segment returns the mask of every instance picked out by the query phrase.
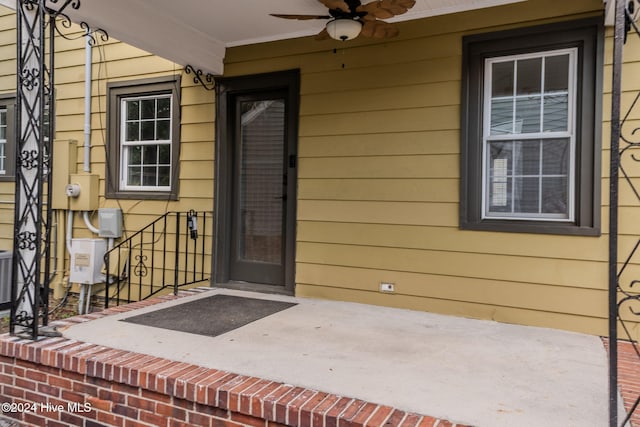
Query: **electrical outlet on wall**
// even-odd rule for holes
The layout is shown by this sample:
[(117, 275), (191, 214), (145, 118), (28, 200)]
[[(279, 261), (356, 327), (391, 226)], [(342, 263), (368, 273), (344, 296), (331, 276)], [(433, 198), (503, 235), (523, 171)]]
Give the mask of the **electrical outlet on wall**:
[(380, 282), (380, 287), (379, 285), (380, 292), (391, 293), (392, 293), (396, 290), (395, 289), (394, 283), (386, 282)]

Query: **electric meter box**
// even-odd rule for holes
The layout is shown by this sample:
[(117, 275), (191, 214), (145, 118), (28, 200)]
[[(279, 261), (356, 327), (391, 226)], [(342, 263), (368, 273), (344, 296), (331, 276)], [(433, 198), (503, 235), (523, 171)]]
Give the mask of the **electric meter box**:
[(69, 281), (73, 283), (88, 284), (104, 283), (104, 276), (102, 272), (106, 250), (106, 241), (103, 239), (77, 238), (71, 240), (71, 268)]
[(99, 231), (98, 236), (105, 238), (120, 238), (122, 235), (123, 221), (122, 214), (122, 210), (118, 208), (99, 208), (98, 213)]

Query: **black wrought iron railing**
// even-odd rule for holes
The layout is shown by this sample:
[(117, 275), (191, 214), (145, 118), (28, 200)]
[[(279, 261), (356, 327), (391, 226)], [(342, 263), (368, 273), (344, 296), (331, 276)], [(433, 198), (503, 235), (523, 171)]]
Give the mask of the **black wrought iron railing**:
[(205, 281), (210, 279), (212, 236), (212, 211), (192, 211), (185, 212), (168, 212), (125, 239), (106, 253), (104, 259), (106, 275), (105, 285), (104, 306), (117, 305), (143, 300), (166, 290), (171, 290), (175, 295), (181, 287)]

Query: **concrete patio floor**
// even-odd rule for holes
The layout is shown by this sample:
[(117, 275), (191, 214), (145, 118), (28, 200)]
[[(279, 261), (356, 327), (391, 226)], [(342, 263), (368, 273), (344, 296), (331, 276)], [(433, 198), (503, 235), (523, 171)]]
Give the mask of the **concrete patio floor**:
[[(548, 329), (520, 326), (359, 304), (308, 299), (217, 289), (125, 313), (108, 316), (62, 329), (63, 337), (272, 380), (393, 406), (400, 409), (480, 427), (539, 427), (608, 426), (607, 356), (601, 340), (597, 337)], [(297, 305), (217, 337), (208, 337), (122, 322), (121, 319), (210, 296), (215, 293), (293, 302)]]

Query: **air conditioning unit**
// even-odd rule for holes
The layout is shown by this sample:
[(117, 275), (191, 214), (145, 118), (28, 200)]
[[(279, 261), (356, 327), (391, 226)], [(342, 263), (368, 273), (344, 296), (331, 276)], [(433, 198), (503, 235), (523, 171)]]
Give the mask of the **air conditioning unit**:
[(0, 309), (4, 309), (10, 305), (11, 297), (12, 262), (12, 252), (4, 250), (0, 250)]

